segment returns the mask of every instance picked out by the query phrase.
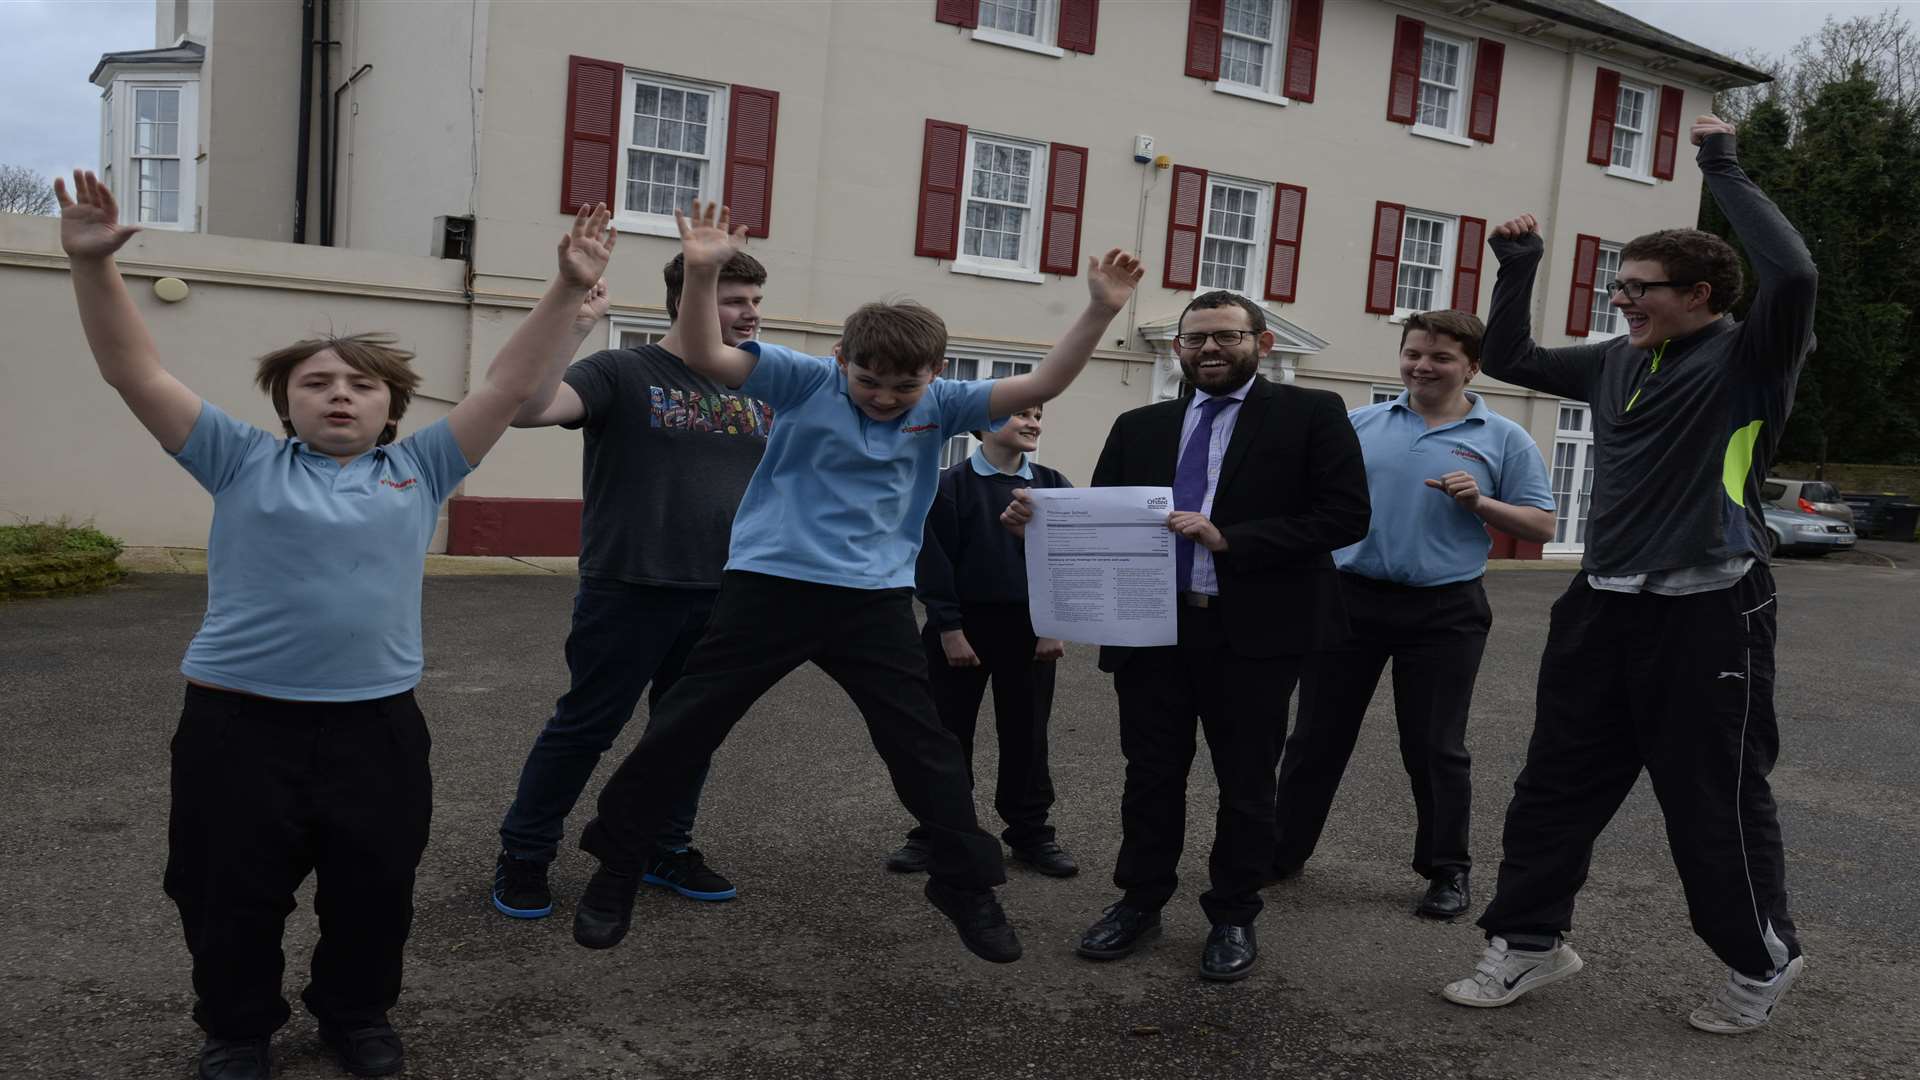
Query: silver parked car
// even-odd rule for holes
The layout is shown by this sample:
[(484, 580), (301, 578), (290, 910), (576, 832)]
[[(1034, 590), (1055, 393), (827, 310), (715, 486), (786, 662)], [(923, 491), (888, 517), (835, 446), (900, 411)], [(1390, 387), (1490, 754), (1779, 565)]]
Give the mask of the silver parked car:
[(1784, 509), (1769, 504), (1762, 507), (1766, 525), (1771, 537), (1771, 549), (1775, 554), (1798, 553), (1821, 555), (1838, 550), (1851, 550), (1857, 541), (1852, 526), (1825, 516)]
[(1854, 526), (1854, 511), (1832, 484), (1823, 481), (1768, 478), (1762, 483), (1762, 497), (1766, 503), (1785, 509), (1829, 517)]

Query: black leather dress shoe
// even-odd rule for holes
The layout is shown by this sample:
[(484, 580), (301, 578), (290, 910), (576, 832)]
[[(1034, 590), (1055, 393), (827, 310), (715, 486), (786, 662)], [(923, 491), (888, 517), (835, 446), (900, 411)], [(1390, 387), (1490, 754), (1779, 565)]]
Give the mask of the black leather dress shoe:
[(334, 1051), (342, 1068), (357, 1076), (386, 1076), (400, 1071), (405, 1062), (404, 1051), (400, 1038), (390, 1025), (382, 1024), (352, 1029), (336, 1029), (323, 1024), (319, 1030), (320, 1039)]
[(269, 1038), (234, 1040), (208, 1037), (200, 1053), (197, 1074), (200, 1080), (267, 1080), (271, 1075)]
[(1468, 913), (1471, 901), (1468, 871), (1463, 870), (1445, 871), (1433, 879), (1416, 909), (1416, 914), (1430, 919), (1452, 919)]
[(1015, 932), (1008, 923), (1004, 911), (991, 889), (967, 890), (956, 888), (930, 878), (924, 889), (927, 899), (953, 922), (966, 948), (983, 959), (997, 963), (1009, 963), (1020, 959), (1023, 950)]
[(1159, 911), (1144, 911), (1119, 902), (1105, 909), (1101, 918), (1085, 931), (1076, 949), (1080, 956), (1095, 960), (1114, 960), (1130, 955), (1138, 946), (1159, 936), (1162, 930)]
[(1202, 978), (1214, 981), (1234, 981), (1247, 977), (1254, 967), (1258, 957), (1258, 951), (1252, 926), (1222, 925), (1214, 925), (1204, 948), (1200, 968)]
[(1055, 841), (1045, 841), (1028, 847), (1016, 847), (1012, 849), (1012, 857), (1017, 862), (1025, 863), (1044, 875), (1062, 878), (1074, 876), (1079, 872), (1079, 867), (1070, 854)]
[(603, 864), (593, 875), (576, 905), (573, 932), (576, 943), (589, 949), (605, 949), (618, 945), (630, 928), (635, 899), (641, 875), (613, 872)]

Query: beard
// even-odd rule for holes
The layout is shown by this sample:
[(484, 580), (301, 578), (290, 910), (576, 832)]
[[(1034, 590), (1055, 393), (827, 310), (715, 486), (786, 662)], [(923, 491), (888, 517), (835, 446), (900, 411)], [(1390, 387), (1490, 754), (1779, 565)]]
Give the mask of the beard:
[[(1188, 383), (1210, 394), (1232, 391), (1248, 381), (1258, 371), (1259, 361), (1257, 346), (1250, 342), (1244, 343), (1232, 352), (1222, 350), (1210, 356), (1181, 357), (1180, 361), (1183, 374)], [(1223, 360), (1227, 366), (1201, 369), (1201, 361)]]

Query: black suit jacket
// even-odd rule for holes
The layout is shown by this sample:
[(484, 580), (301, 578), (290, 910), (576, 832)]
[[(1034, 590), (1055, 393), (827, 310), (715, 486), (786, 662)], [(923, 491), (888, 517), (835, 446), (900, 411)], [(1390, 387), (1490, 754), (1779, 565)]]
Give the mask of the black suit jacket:
[[(1369, 529), (1370, 504), (1361, 448), (1340, 396), (1256, 378), (1237, 416), (1218, 479), (1210, 519), (1227, 541), (1228, 549), (1213, 556), (1219, 584), (1219, 612), (1234, 654), (1255, 658), (1307, 653), (1347, 629), (1331, 551), (1363, 540)], [(1132, 410), (1117, 417), (1092, 476), (1092, 486), (1172, 486), (1183, 422), (1191, 401), (1183, 397)], [(1126, 663), (1132, 647), (1103, 646), (1098, 666), (1113, 673)]]

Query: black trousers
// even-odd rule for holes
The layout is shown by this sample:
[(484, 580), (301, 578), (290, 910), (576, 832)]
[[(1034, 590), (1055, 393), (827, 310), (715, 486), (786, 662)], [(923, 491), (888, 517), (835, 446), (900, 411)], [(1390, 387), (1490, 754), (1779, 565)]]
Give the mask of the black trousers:
[(1357, 575), (1340, 575), (1351, 631), (1345, 639), (1315, 655), (1302, 677), (1298, 717), (1280, 758), (1275, 815), (1275, 864), (1301, 866), (1314, 851), (1384, 666), (1392, 660), (1392, 682), (1402, 762), (1411, 782), (1418, 820), (1411, 867), (1425, 878), (1470, 868), (1471, 760), (1465, 738), (1472, 693), (1491, 622), (1490, 608), (1480, 579), (1432, 587), (1400, 586)]
[[(976, 667), (953, 667), (947, 663), (939, 631), (928, 625), (922, 632), (934, 702), (941, 724), (958, 738), (967, 760), (970, 782), (979, 708), (991, 679), (1000, 755), (994, 807), (1007, 826), (1001, 836), (1010, 847), (1023, 848), (1054, 840), (1056, 831), (1047, 821), (1055, 796), (1048, 765), (1048, 724), (1054, 695), (1056, 664), (1033, 659), (1037, 641), (1025, 605), (976, 605), (962, 608), (963, 631), (981, 663)], [(922, 825), (908, 833), (910, 839), (926, 840), (929, 835)]]
[(382, 699), (345, 703), (272, 700), (190, 685), (171, 751), (171, 803), (165, 889), (178, 907), (193, 965), (194, 1019), (210, 1036), (234, 1039), (266, 1037), (285, 1023), (291, 1011), (282, 993), (284, 927), (296, 890), (310, 872), (317, 875), (315, 906), (320, 932), (302, 1001), (321, 1022), (348, 1029), (382, 1023), (400, 994), (403, 949), (412, 921), (415, 872), (427, 841), (431, 812), (430, 736), (411, 691)]
[(711, 621), (676, 683), (655, 708), (646, 731), (598, 797), (598, 816), (584, 831), (580, 846), (611, 868), (638, 873), (688, 776), (701, 774), (730, 730), (768, 689), (803, 663), (813, 662), (847, 692), (862, 715), (903, 805), (928, 831), (933, 877), (959, 889), (985, 889), (1005, 882), (1000, 844), (980, 829), (974, 811), (968, 765), (958, 739), (939, 723), (929, 690), (926, 665), (909, 589), (861, 590), (738, 571), (725, 572)]
[(1769, 568), (1758, 564), (1732, 588), (1677, 597), (1595, 591), (1582, 573), (1555, 605), (1539, 676), (1536, 725), (1506, 818), (1497, 892), (1479, 923), (1488, 933), (1557, 935), (1570, 929), (1575, 896), (1587, 879), (1593, 844), (1645, 767), (1663, 812), (1671, 853), (1682, 880), (1694, 930), (1727, 965), (1753, 977), (1767, 977), (1800, 952), (1787, 904), (1781, 831), (1767, 778), (1779, 751), (1773, 702), (1776, 598)]
[(1174, 894), (1185, 833), (1187, 780), (1196, 750), (1196, 722), (1204, 731), (1220, 791), (1209, 863), (1210, 887), (1199, 902), (1213, 924), (1250, 925), (1263, 907), (1258, 892), (1271, 863), (1274, 763), (1286, 725), (1288, 704), (1301, 668), (1301, 657), (1246, 658), (1232, 654), (1216, 609), (1180, 608), (1178, 645), (1136, 649), (1115, 675), (1126, 770), (1122, 806), (1122, 843), (1113, 878), (1129, 906), (1158, 911)]

